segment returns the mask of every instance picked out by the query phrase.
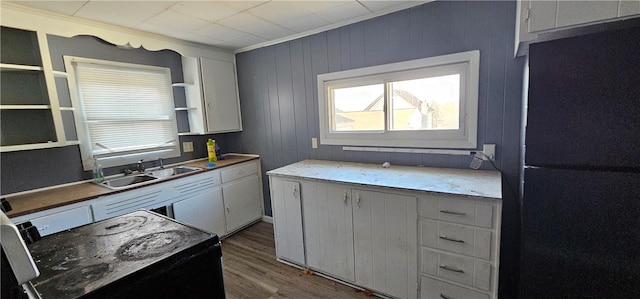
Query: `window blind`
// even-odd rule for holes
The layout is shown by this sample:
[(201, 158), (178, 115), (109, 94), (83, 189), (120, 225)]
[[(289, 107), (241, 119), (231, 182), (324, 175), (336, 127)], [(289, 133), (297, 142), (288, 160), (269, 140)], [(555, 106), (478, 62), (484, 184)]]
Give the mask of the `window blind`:
[(162, 68), (139, 68), (126, 66), (76, 62), (76, 77), (79, 94), (83, 109), (85, 126), (88, 132), (88, 136), (93, 158), (100, 158), (166, 150), (171, 150), (177, 146), (177, 133), (170, 75), (169, 70)]

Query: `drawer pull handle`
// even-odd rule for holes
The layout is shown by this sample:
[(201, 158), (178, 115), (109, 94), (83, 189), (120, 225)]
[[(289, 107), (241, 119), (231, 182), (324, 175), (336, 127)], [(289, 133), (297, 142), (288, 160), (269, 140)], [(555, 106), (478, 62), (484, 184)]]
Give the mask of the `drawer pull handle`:
[(466, 213), (457, 211), (447, 210), (440, 210), (440, 212), (446, 214), (450, 214), (455, 215), (462, 216), (466, 215)]
[(439, 268), (450, 271), (458, 273), (466, 273), (463, 270), (451, 267), (447, 265), (440, 265)]
[(442, 293), (440, 293), (440, 298), (445, 299), (452, 299), (452, 297), (447, 296)]
[(293, 192), (294, 199), (295, 198), (299, 197), (298, 196), (298, 192), (297, 188), (294, 187)]
[(450, 238), (446, 236), (440, 235), (439, 238), (445, 240), (453, 242), (461, 243), (465, 243), (465, 241), (463, 240), (456, 239)]

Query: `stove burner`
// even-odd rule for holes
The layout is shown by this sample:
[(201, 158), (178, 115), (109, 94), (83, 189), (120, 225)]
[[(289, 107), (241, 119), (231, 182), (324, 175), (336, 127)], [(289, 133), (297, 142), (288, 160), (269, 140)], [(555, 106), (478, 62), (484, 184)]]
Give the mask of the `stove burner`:
[(126, 261), (135, 261), (160, 256), (173, 251), (183, 245), (186, 241), (187, 233), (177, 230), (170, 230), (161, 232), (148, 234), (131, 240), (123, 245), (117, 250), (116, 255), (119, 259)]
[(106, 263), (101, 263), (84, 267), (76, 268), (68, 271), (61, 274), (56, 284), (57, 288), (61, 290), (71, 290), (82, 289), (93, 282), (98, 280), (106, 276), (113, 269), (110, 265)]
[(95, 235), (100, 236), (105, 236), (118, 234), (141, 226), (147, 222), (147, 216), (123, 216), (107, 221), (102, 222), (95, 225)]

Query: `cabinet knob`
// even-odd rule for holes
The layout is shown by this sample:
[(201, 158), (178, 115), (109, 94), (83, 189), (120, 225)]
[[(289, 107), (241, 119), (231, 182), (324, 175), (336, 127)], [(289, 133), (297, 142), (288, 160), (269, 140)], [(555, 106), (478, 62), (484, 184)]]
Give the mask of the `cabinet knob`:
[(356, 203), (358, 207), (359, 209), (360, 207), (360, 199), (361, 201), (360, 196), (358, 192), (356, 195)]
[(228, 212), (230, 212), (230, 209), (227, 205), (226, 210)]
[(298, 192), (297, 188), (294, 187), (293, 192), (294, 199), (295, 198), (299, 197), (298, 196)]
[(345, 192), (343, 198), (344, 204), (347, 205), (347, 201), (348, 197), (347, 196), (347, 192)]

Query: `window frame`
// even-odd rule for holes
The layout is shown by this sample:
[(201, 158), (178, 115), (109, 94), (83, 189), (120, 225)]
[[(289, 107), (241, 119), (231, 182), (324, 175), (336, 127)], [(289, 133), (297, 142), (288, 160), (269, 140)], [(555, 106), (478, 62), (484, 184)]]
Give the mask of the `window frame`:
[[(433, 57), (337, 72), (322, 74), (317, 76), (320, 143), (329, 145), (398, 147), (463, 149), (476, 148), (477, 144), (479, 66), (480, 53), (478, 50), (470, 51)], [(391, 113), (389, 110), (391, 98), (387, 85), (390, 82), (453, 74), (453, 70), (461, 75), (459, 115), (459, 128), (455, 130), (390, 130)], [(384, 97), (385, 101), (383, 110), (385, 127), (385, 131), (333, 131), (334, 104), (332, 98), (331, 88), (339, 88), (368, 85), (372, 84), (385, 84)]]
[[(181, 155), (179, 138), (173, 92), (171, 86), (172, 82), (170, 68), (157, 66), (121, 62), (64, 55), (64, 60), (65, 66), (72, 104), (74, 108), (74, 116), (84, 171), (94, 169), (94, 158), (96, 158), (101, 167), (112, 167), (126, 165), (135, 163), (140, 160), (154, 160), (160, 158), (169, 158), (178, 157)], [(166, 80), (165, 84), (169, 87), (170, 102), (172, 103), (170, 118), (172, 131), (174, 135), (174, 145), (156, 150), (136, 150), (124, 152), (121, 154), (107, 154), (96, 157), (93, 156), (93, 150), (84, 103), (81, 98), (76, 67), (78, 63), (87, 64), (95, 64), (103, 66), (121, 67), (142, 70), (149, 70), (164, 73)]]

